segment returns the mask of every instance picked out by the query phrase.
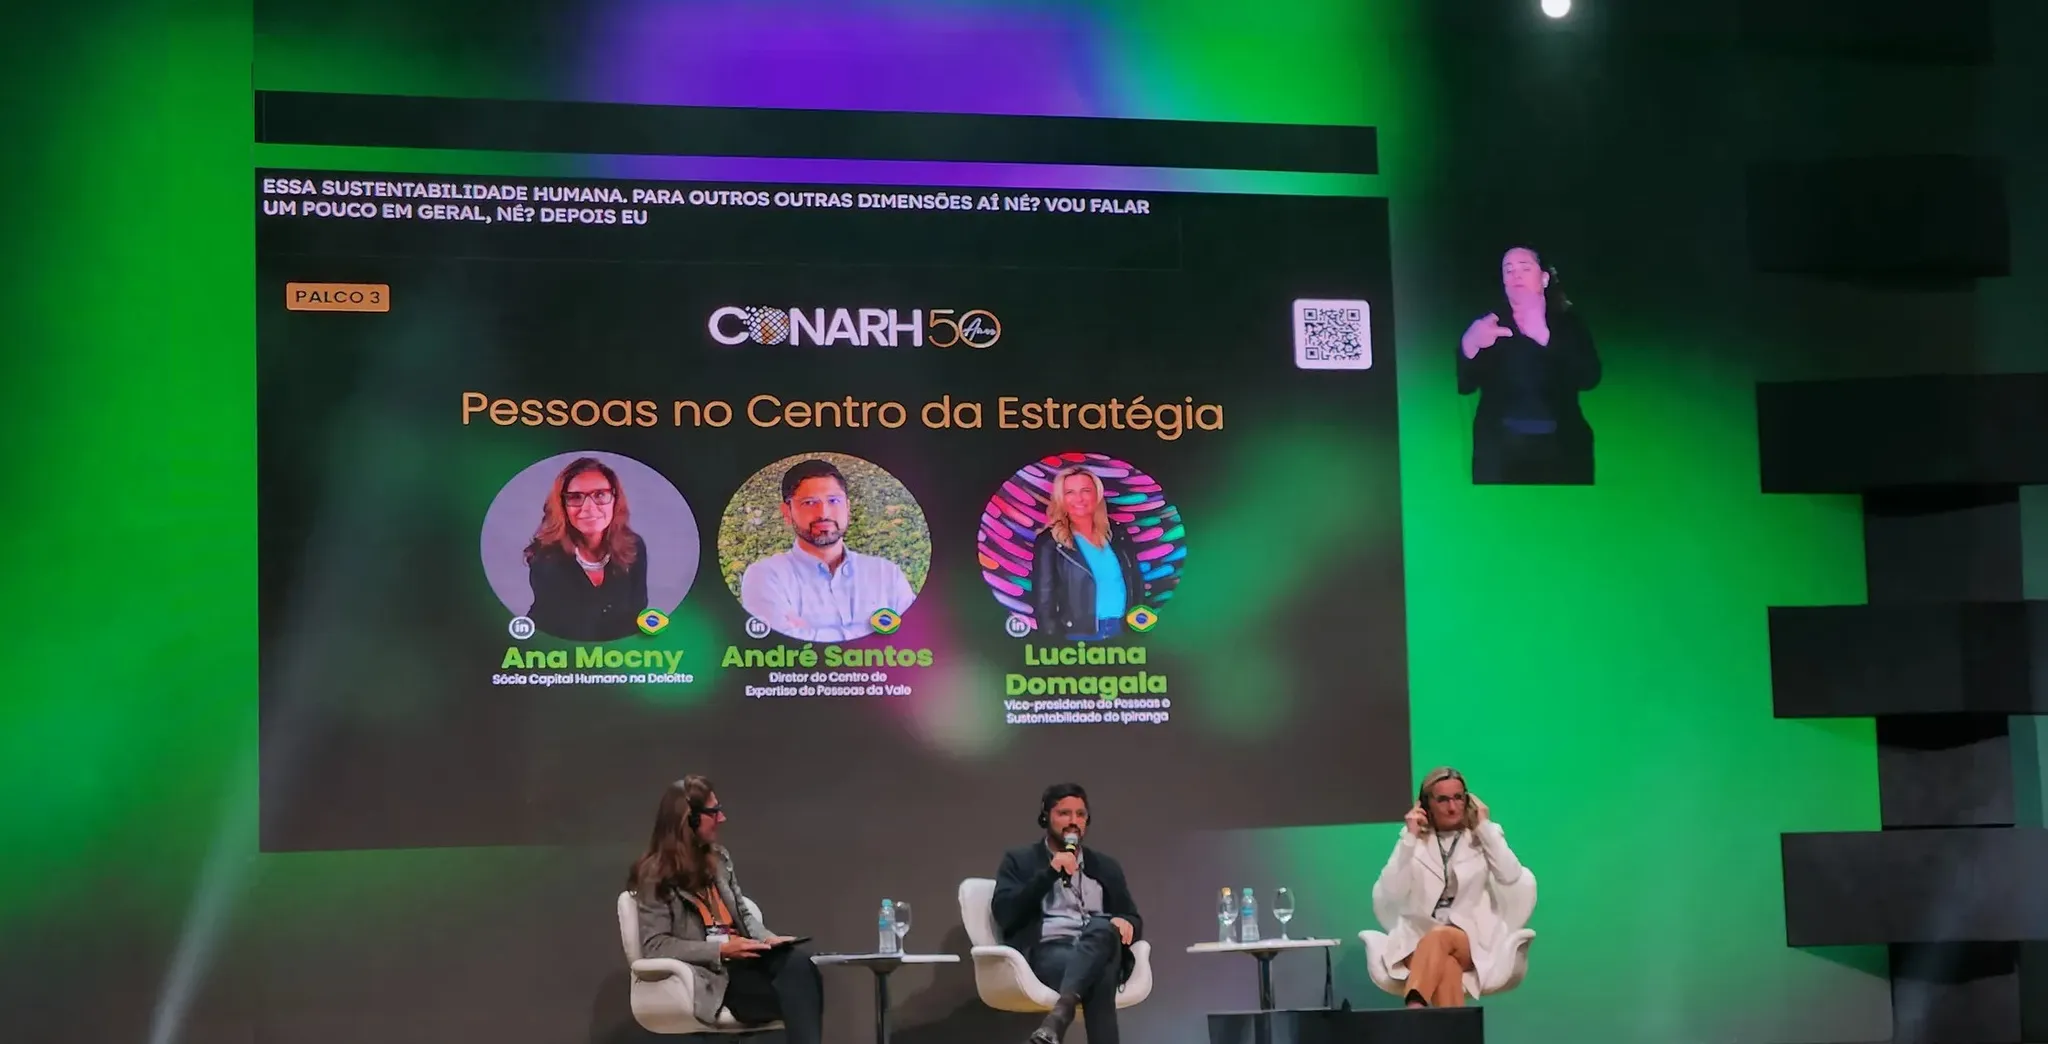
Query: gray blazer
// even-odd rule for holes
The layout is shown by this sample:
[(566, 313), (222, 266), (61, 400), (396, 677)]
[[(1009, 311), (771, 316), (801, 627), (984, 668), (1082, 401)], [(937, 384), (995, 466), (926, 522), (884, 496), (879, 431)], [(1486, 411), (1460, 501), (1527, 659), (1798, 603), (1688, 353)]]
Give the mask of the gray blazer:
[[(706, 938), (706, 926), (694, 903), (686, 896), (653, 897), (643, 891), (637, 893), (642, 958), (672, 958), (698, 967), (703, 972), (695, 977), (697, 989), (693, 1004), (696, 1019), (706, 1025), (714, 1024), (723, 1005), (728, 979), (718, 945)], [(747, 937), (765, 941), (774, 935), (747, 909), (729, 852), (721, 845), (718, 850), (721, 869), (716, 881), (717, 888), (742, 931)]]

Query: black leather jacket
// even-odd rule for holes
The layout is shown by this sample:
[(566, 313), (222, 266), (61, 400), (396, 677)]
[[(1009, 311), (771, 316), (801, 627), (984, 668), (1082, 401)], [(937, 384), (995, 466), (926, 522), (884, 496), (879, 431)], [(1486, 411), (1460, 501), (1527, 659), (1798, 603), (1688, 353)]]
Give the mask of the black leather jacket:
[[(1065, 640), (1070, 634), (1092, 634), (1097, 627), (1095, 580), (1079, 549), (1060, 546), (1048, 528), (1034, 539), (1030, 598), (1040, 637), (1048, 641)], [(1145, 590), (1133, 545), (1122, 530), (1113, 526), (1109, 547), (1122, 568), (1126, 593), (1125, 612), (1141, 601)]]

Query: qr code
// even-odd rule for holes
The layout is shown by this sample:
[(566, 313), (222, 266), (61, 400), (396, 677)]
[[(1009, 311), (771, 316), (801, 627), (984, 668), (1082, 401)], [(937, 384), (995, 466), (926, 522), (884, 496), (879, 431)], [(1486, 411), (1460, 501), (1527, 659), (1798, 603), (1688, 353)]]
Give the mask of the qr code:
[(1295, 365), (1303, 369), (1367, 369), (1371, 367), (1370, 305), (1364, 300), (1299, 299), (1294, 302), (1293, 311)]

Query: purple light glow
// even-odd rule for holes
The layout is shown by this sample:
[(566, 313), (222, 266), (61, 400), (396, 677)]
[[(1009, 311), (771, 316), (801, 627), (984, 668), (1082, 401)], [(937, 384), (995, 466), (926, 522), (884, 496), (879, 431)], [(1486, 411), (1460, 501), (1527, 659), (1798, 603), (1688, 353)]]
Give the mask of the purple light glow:
[[(1133, 191), (1199, 191), (1216, 185), (1215, 172), (1159, 168), (872, 160), (610, 155), (579, 158), (589, 176), (635, 180), (833, 184), (991, 188), (1091, 189)], [(1292, 175), (1311, 179), (1330, 176)]]
[[(963, 0), (612, 0), (591, 19), (575, 91), (585, 100), (638, 104), (1074, 116), (1121, 116), (1105, 66), (1112, 28), (1105, 18), (1061, 4), (979, 3)], [(662, 156), (594, 156), (580, 160), (589, 176), (646, 180), (1139, 191), (1213, 191), (1339, 195), (1370, 195), (1373, 181), (1359, 176), (1028, 164)]]
[(589, 100), (644, 104), (1040, 115), (1104, 115), (1105, 101), (1095, 58), (1101, 27), (1086, 13), (941, 4), (886, 4), (825, 0), (729, 0), (707, 3), (618, 0), (597, 16), (587, 39), (580, 94)]

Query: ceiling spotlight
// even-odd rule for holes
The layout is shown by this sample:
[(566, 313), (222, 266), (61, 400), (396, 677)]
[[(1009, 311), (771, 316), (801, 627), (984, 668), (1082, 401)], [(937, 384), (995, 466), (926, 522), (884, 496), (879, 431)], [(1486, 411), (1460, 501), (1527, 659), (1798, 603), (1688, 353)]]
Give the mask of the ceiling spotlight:
[(1560, 19), (1568, 15), (1571, 9), (1571, 0), (1541, 0), (1541, 10), (1547, 16), (1553, 19)]

